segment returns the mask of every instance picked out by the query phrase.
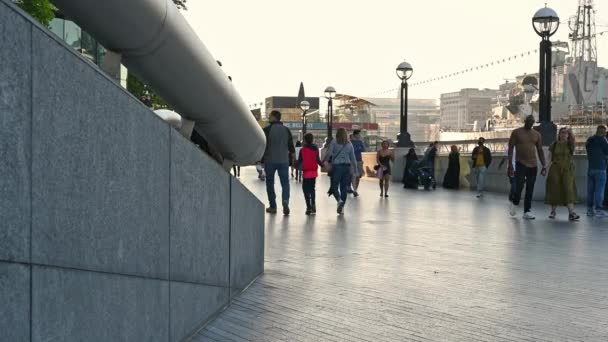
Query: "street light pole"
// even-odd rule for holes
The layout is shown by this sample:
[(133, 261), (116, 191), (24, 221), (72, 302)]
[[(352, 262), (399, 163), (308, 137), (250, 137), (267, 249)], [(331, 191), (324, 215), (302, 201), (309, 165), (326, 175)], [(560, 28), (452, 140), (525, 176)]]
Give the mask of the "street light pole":
[(539, 118), (540, 124), (537, 128), (542, 137), (543, 145), (548, 146), (555, 141), (557, 133), (557, 127), (551, 120), (551, 90), (552, 56), (551, 50), (552, 44), (549, 39), (557, 30), (559, 26), (559, 18), (556, 12), (552, 8), (544, 7), (537, 11), (532, 19), (533, 27), (535, 31), (541, 38), (540, 46), (539, 50), (540, 54), (539, 67)]
[(401, 113), (400, 128), (400, 132), (408, 132), (408, 122), (407, 118), (408, 108), (408, 87), (407, 80), (403, 78), (401, 86)]
[(325, 97), (328, 101), (327, 125), (327, 138), (328, 142), (332, 137), (333, 131), (333, 98), (335, 97), (336, 91), (333, 86), (329, 86), (325, 89), (324, 94), (325, 92)]
[(406, 62), (401, 62), (396, 69), (397, 76), (401, 79), (400, 98), (401, 103), (400, 108), (400, 132), (397, 137), (398, 142), (397, 145), (399, 147), (414, 147), (414, 144), (411, 140), (411, 136), (408, 131), (407, 117), (408, 109), (408, 87), (407, 80), (412, 76), (413, 70), (412, 66)]
[(304, 138), (305, 133), (306, 135), (306, 116), (307, 112), (310, 107), (310, 105), (308, 101), (305, 100), (300, 102), (300, 107), (302, 110), (302, 141)]

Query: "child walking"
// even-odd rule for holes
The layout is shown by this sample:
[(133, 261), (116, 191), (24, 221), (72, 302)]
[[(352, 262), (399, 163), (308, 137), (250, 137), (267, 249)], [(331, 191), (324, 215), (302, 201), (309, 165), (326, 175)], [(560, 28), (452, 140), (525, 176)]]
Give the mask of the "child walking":
[(306, 203), (306, 215), (316, 215), (315, 189), (316, 179), (318, 176), (318, 166), (322, 166), (318, 147), (313, 142), (313, 135), (309, 133), (304, 136), (304, 145), (299, 152), (298, 161), (299, 168), (302, 170), (302, 186)]

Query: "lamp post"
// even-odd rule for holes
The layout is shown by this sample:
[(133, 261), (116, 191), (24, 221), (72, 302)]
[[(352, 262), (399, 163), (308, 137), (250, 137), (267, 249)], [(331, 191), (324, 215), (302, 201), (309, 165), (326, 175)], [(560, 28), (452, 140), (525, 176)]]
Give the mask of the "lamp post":
[(559, 26), (559, 18), (556, 12), (552, 8), (544, 7), (537, 11), (532, 19), (533, 28), (538, 35), (542, 38), (540, 45), (539, 96), (539, 118), (540, 124), (537, 128), (542, 137), (543, 145), (548, 146), (554, 142), (557, 134), (557, 127), (551, 120), (551, 75), (552, 61), (551, 50), (552, 44), (549, 39), (557, 30)]
[(306, 132), (306, 114), (310, 107), (310, 105), (308, 101), (305, 100), (300, 102), (300, 107), (303, 112), (302, 113), (302, 141)]
[(401, 103), (400, 116), (400, 132), (397, 137), (398, 141), (397, 146), (400, 147), (414, 147), (414, 143), (411, 141), (411, 137), (408, 131), (407, 123), (408, 99), (408, 87), (407, 80), (412, 76), (413, 70), (412, 66), (408, 63), (404, 61), (397, 66), (396, 71), (397, 76), (401, 79), (401, 84), (400, 99)]
[(336, 95), (336, 91), (333, 86), (329, 86), (325, 89), (324, 93), (325, 97), (328, 101), (327, 123), (327, 138), (328, 140), (332, 138), (333, 122), (333, 99)]

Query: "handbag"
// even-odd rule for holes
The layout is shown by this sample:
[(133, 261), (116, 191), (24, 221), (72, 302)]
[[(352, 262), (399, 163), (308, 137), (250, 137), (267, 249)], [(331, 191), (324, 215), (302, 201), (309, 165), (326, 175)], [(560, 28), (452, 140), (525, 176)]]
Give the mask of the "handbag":
[(377, 171), (377, 178), (382, 179), (384, 176), (384, 167), (379, 167)]
[(330, 162), (326, 161), (323, 164), (323, 166), (322, 171), (327, 173), (331, 173), (332, 168), (332, 164)]
[[(323, 170), (322, 171), (329, 173), (327, 174), (331, 173), (332, 169), (332, 162), (330, 161), (325, 161), (324, 164)], [(346, 146), (343, 146), (340, 150), (332, 159), (336, 158), (339, 156)]]

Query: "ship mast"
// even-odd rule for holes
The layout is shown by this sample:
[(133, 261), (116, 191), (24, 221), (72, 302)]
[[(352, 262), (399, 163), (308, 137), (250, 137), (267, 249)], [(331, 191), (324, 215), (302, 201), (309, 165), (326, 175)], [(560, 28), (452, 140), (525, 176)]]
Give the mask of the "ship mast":
[(586, 62), (597, 62), (596, 30), (595, 19), (595, 11), (593, 7), (593, 0), (579, 0), (577, 15), (571, 17), (569, 21), (569, 26), (571, 30), (570, 39), (573, 43), (574, 47), (574, 57), (577, 62), (585, 61)]
[(596, 35), (595, 12), (593, 0), (579, 0), (579, 3), (576, 15), (571, 17), (569, 21), (569, 27), (571, 30), (569, 37), (573, 44), (573, 57), (572, 64), (576, 69), (582, 85), (582, 91), (588, 95), (585, 100), (591, 100), (592, 95), (597, 85), (598, 78), (597, 69), (597, 52)]

